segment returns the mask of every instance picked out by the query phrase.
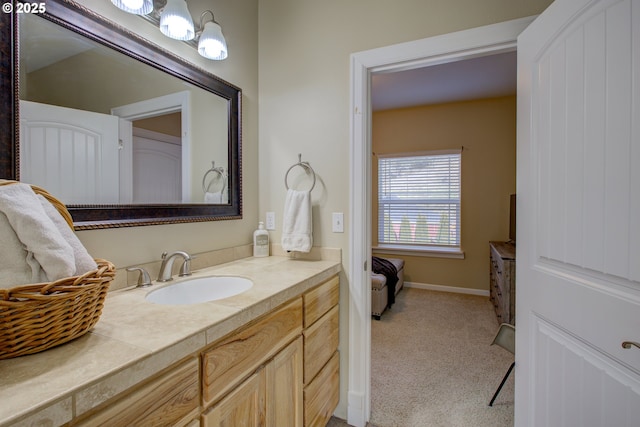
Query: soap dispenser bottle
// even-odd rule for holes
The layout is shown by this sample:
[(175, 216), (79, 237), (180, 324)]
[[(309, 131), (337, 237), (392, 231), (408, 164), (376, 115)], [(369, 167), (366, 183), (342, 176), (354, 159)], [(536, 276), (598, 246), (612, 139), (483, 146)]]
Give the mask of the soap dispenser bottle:
[(269, 233), (265, 228), (263, 222), (259, 222), (259, 227), (255, 231), (253, 235), (253, 257), (265, 257), (269, 256)]

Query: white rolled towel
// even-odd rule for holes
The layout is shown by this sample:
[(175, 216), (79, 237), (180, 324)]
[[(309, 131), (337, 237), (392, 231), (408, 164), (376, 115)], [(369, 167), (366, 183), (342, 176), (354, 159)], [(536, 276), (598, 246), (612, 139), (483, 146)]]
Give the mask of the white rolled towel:
[(69, 243), (73, 251), (75, 264), (75, 271), (74, 275), (82, 275), (97, 268), (97, 264), (96, 263), (74, 232), (60, 213), (44, 196), (38, 194), (37, 196), (45, 212), (55, 225), (67, 243)]
[(41, 267), (47, 280), (53, 281), (74, 275), (76, 269), (73, 250), (50, 218), (46, 214), (40, 202), (29, 185), (21, 183), (6, 185), (0, 185), (0, 211), (5, 215), (21, 244), (21, 248), (11, 247), (3, 247), (3, 252), (14, 251), (26, 251), (27, 257), (25, 261), (35, 269), (33, 263), (34, 259)]

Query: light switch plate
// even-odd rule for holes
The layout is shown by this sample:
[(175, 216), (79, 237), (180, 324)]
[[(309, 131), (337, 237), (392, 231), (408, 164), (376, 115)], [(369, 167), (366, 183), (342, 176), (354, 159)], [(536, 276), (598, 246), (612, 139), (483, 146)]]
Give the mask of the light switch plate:
[(343, 213), (335, 213), (335, 211), (332, 215), (332, 231), (338, 233), (343, 233), (344, 231), (344, 223), (343, 225), (344, 218)]
[(266, 223), (265, 225), (267, 230), (275, 230), (275, 212), (266, 212)]

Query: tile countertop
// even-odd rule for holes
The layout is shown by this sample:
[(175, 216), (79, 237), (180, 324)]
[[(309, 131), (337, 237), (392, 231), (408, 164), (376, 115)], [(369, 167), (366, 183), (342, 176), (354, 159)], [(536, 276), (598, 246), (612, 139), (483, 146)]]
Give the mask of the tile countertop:
[(278, 256), (261, 258), (248, 258), (195, 271), (191, 277), (211, 275), (230, 275), (246, 277), (254, 282), (253, 287), (244, 293), (221, 300), (183, 306), (156, 305), (143, 299), (147, 293), (163, 285), (155, 285), (145, 288), (131, 288), (108, 293), (100, 320), (92, 331), (73, 341), (37, 354), (0, 361), (0, 426), (44, 425), (57, 426), (69, 421), (74, 414), (80, 415), (175, 362), (196, 352), (230, 332), (317, 285), (341, 271), (341, 262), (334, 260), (304, 260)]

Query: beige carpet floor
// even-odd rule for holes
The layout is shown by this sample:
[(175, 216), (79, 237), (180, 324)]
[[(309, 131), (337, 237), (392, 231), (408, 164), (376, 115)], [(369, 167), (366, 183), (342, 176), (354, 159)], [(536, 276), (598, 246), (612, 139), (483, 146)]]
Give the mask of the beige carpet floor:
[[(513, 425), (514, 374), (512, 374), (491, 408), (488, 403), (513, 359), (513, 355), (501, 348), (490, 344), (499, 326), (489, 299), (485, 297), (405, 288), (398, 295), (395, 305), (383, 314), (380, 321), (372, 320), (372, 330), (371, 427), (505, 427)], [(347, 426), (340, 420), (333, 419), (328, 426)]]

